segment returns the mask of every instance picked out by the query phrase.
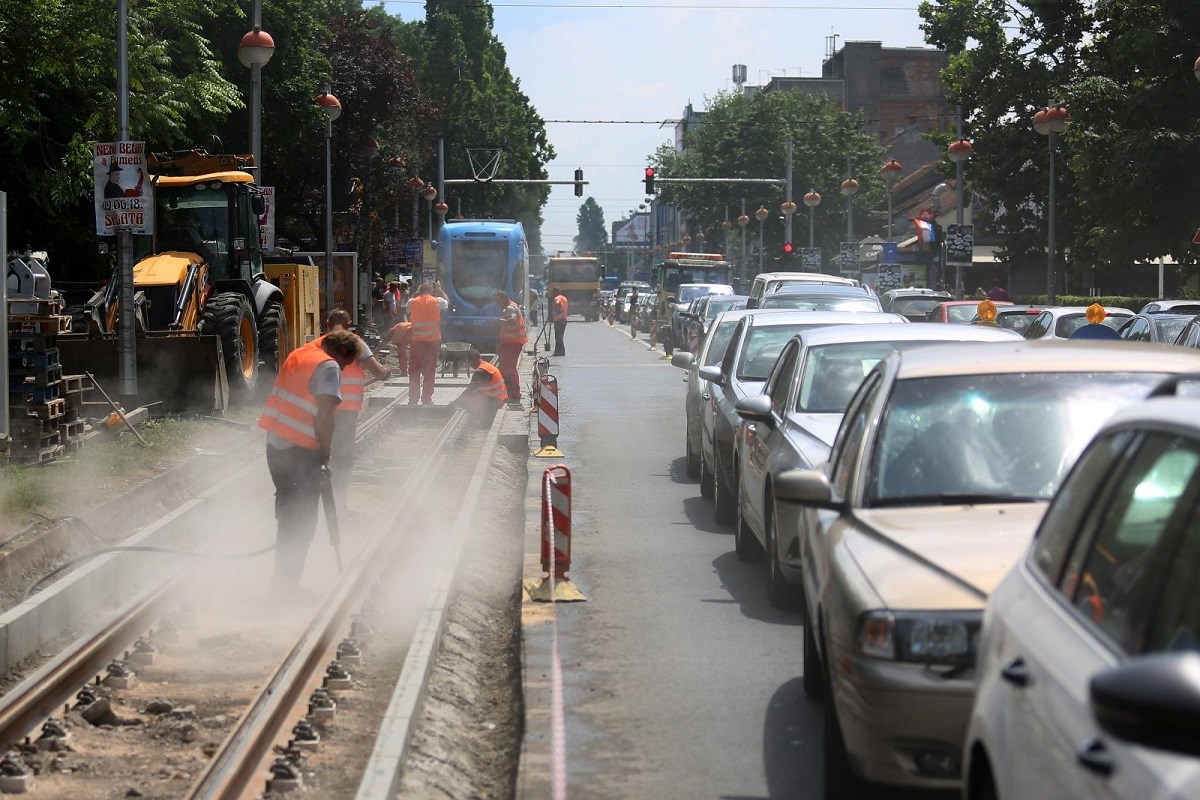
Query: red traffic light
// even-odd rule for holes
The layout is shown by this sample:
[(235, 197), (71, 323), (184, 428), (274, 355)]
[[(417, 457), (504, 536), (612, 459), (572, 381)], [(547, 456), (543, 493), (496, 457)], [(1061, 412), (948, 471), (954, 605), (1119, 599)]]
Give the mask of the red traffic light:
[(645, 192), (648, 196), (654, 193), (654, 184), (656, 172), (655, 168), (651, 167), (647, 167), (645, 170), (644, 184), (645, 182)]
[(784, 255), (790, 255), (794, 253), (794, 245), (790, 242), (785, 242), (782, 247), (782, 251)]

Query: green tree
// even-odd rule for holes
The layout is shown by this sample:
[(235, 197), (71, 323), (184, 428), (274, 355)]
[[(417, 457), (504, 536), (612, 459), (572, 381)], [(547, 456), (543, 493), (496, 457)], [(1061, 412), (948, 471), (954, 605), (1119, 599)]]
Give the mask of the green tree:
[[(845, 238), (847, 208), (838, 190), (847, 173), (847, 157), (861, 186), (854, 200), (856, 239), (872, 226), (870, 221), (887, 195), (878, 168), (884, 153), (873, 135), (865, 131), (858, 116), (842, 112), (827, 97), (796, 92), (771, 92), (750, 97), (727, 91), (708, 101), (703, 122), (688, 132), (685, 142), (687, 154), (678, 153), (671, 145), (662, 145), (650, 159), (662, 177), (711, 177), (780, 178), (784, 177), (787, 141), (793, 141), (794, 201), (811, 188), (821, 193), (824, 199), (815, 212), (816, 242), (828, 258)], [(660, 200), (688, 210), (697, 218), (708, 242), (724, 242), (722, 224), (727, 208), (731, 219), (737, 218), (744, 198), (748, 216), (761, 206), (771, 212), (764, 223), (767, 253), (778, 252), (785, 232), (779, 209), (785, 199), (783, 186), (767, 184), (662, 183)], [(802, 204), (795, 218), (794, 242), (807, 245)], [(729, 256), (736, 257), (740, 239), (734, 226)], [(749, 240), (757, 238), (758, 224), (753, 220), (746, 230)]]
[(574, 240), (576, 253), (600, 252), (607, 243), (608, 239), (608, 233), (604, 218), (603, 210), (596, 201), (594, 197), (589, 197), (583, 202), (577, 215), (578, 234)]

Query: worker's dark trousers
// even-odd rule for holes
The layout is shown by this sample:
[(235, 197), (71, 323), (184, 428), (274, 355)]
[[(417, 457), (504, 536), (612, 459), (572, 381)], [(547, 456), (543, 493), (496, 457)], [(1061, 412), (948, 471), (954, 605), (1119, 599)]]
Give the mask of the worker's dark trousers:
[(316, 528), (320, 496), (320, 457), (318, 451), (297, 447), (276, 448), (269, 445), (266, 449), (268, 468), (276, 488), (275, 509), (277, 523), (276, 554), (276, 567), (272, 585), (279, 587), (292, 587), (297, 584), (303, 572), (308, 549)]
[(565, 356), (565, 348), (564, 339), (565, 329), (567, 325), (567, 321), (554, 321), (554, 356)]

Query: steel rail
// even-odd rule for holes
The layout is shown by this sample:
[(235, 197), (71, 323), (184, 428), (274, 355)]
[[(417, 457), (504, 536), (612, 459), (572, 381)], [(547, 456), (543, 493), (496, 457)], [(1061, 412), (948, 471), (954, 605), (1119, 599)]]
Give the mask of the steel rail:
[(293, 709), (301, 705), (336, 646), (339, 632), (348, 624), (351, 611), (359, 605), (375, 579), (387, 564), (386, 551), (395, 545), (393, 529), (399, 517), (435, 478), (446, 455), (445, 443), (467, 416), (461, 409), (454, 413), (422, 458), (423, 468), (413, 474), (389, 506), (384, 523), (377, 528), (357, 559), (341, 577), (306, 630), (264, 686), (255, 702), (227, 737), (186, 796), (190, 800), (228, 800), (247, 796), (256, 780), (261, 780), (263, 764), (292, 721)]
[[(111, 619), (74, 642), (49, 662), (25, 679), (0, 699), (0, 743), (7, 744), (18, 742), (31, 733), (37, 724), (72, 699), (80, 687), (102, 672), (109, 662), (122, 654), (127, 647), (150, 627), (186, 570), (169, 573), (160, 583), (143, 590), (125, 603)], [(359, 443), (399, 407), (407, 398), (402, 394), (366, 421), (370, 426), (355, 433)], [(72, 572), (60, 580), (72, 580)], [(171, 517), (173, 510), (159, 518)]]

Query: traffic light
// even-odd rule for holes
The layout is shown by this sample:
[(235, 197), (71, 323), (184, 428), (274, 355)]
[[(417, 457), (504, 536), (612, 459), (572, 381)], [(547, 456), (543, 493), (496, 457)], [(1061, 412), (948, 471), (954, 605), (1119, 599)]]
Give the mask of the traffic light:
[(645, 170), (645, 175), (644, 179), (645, 185), (645, 194), (650, 195), (654, 194), (654, 183), (656, 172), (655, 168), (651, 167), (647, 167)]
[(583, 170), (578, 168), (574, 171), (574, 193), (576, 197), (583, 197)]
[(785, 257), (789, 257), (793, 255), (795, 251), (793, 244), (790, 242), (785, 242), (782, 246), (782, 253)]

